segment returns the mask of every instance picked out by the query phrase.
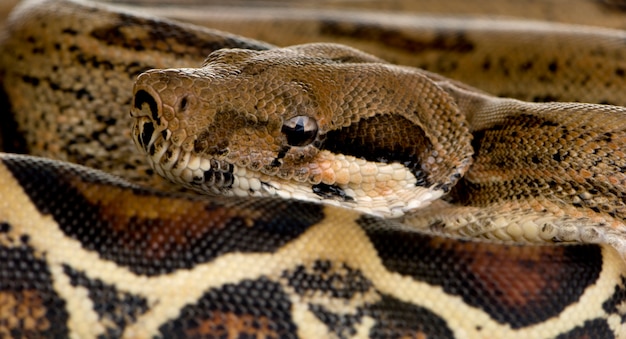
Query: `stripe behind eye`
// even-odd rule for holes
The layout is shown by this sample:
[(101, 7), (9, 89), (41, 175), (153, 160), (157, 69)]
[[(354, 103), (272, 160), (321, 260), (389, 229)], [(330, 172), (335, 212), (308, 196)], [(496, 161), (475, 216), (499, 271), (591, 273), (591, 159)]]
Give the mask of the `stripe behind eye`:
[(417, 179), (416, 185), (428, 187), (432, 184), (429, 179), (429, 174), (424, 171), (422, 157), (432, 151), (433, 147), (431, 142), (421, 128), (402, 116), (378, 115), (354, 123), (347, 127), (329, 132), (326, 136), (324, 144), (321, 148), (333, 152), (352, 156), (370, 161), (385, 163), (397, 162), (403, 164), (414, 174)]

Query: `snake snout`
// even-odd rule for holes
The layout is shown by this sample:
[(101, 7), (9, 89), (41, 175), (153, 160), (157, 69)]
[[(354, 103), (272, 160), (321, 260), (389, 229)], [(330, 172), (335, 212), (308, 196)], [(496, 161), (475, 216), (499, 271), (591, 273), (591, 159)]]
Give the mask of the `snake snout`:
[(152, 70), (139, 76), (135, 85), (130, 114), (133, 119), (132, 138), (138, 150), (146, 155), (148, 161), (157, 174), (172, 182), (203, 193), (220, 194), (226, 194), (231, 189), (235, 182), (235, 167), (228, 162), (199, 156), (194, 152), (193, 142), (196, 136), (187, 134), (190, 129), (181, 128), (181, 118), (193, 116), (192, 112), (197, 112), (196, 108), (198, 101), (191, 91), (187, 91), (181, 86), (180, 76), (177, 72), (158, 70)]

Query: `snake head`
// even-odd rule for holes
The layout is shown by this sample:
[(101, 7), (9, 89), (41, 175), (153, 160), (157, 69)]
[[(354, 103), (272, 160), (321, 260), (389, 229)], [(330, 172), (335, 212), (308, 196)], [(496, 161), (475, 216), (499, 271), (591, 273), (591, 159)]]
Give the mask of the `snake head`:
[(417, 70), (390, 65), (372, 56), (344, 46), (328, 44), (313, 44), (266, 51), (232, 49), (215, 51), (200, 68), (152, 70), (140, 75), (135, 84), (131, 115), (134, 119), (132, 131), (134, 141), (160, 175), (198, 191), (231, 195), (258, 196), (276, 195), (285, 197), (328, 202), (386, 216), (398, 216), (409, 210), (422, 206), (446, 193), (466, 170), (471, 161), (470, 135), (464, 118), (449, 95)]

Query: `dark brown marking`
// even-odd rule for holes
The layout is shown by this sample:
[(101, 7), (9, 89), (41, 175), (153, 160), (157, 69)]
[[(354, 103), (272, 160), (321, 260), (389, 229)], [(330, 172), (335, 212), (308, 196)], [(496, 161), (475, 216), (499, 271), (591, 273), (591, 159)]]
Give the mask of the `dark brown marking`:
[(577, 327), (570, 331), (562, 334), (556, 337), (556, 339), (593, 339), (597, 338), (608, 339), (615, 339), (615, 333), (611, 329), (605, 319), (587, 320), (582, 326)]
[[(80, 53), (74, 53), (74, 57), (77, 62), (84, 66), (90, 66), (96, 69), (111, 70), (115, 68), (115, 65), (111, 61), (102, 59), (97, 56), (88, 56), (84, 54)], [(76, 52), (80, 50), (77, 46), (73, 52)], [(74, 45), (68, 49), (71, 51), (74, 49)]]
[(71, 28), (66, 28), (61, 31), (63, 34), (67, 34), (73, 36), (74, 36), (78, 35), (78, 31), (75, 30)]
[[(289, 337), (296, 333), (297, 328), (291, 317), (291, 303), (279, 284), (273, 282), (265, 278), (261, 278), (257, 280), (245, 280), (237, 284), (228, 284), (220, 288), (208, 291), (194, 304), (185, 306), (181, 311), (179, 317), (162, 325), (159, 330), (164, 338), (189, 338), (193, 337), (222, 338), (284, 338)], [(254, 294), (256, 298), (249, 298)]]
[(6, 233), (10, 232), (12, 228), (10, 224), (6, 222), (0, 222), (0, 233)]
[(215, 114), (216, 117), (215, 122), (199, 133), (194, 143), (194, 151), (201, 154), (205, 154), (213, 156), (221, 156), (229, 153), (230, 141), (237, 138), (233, 137), (243, 132), (243, 130), (248, 129), (265, 128), (267, 122), (251, 122), (245, 118), (246, 113), (232, 110), (220, 111)]
[[(452, 195), (458, 203), (480, 207), (493, 204), (495, 199), (508, 200), (541, 197), (552, 201), (556, 204), (566, 204), (574, 207), (586, 215), (600, 213), (618, 220), (626, 220), (626, 191), (621, 183), (626, 182), (626, 175), (621, 168), (626, 165), (626, 161), (621, 150), (626, 147), (626, 134), (622, 131), (612, 130), (610, 126), (600, 124), (580, 125), (574, 124), (564, 125), (555, 118), (544, 117), (521, 113), (514, 118), (506, 119), (500, 124), (474, 132), (472, 146), (475, 150), (474, 164), (467, 174), (453, 190)], [(580, 149), (576, 152), (567, 151), (566, 143), (578, 143)], [(502, 178), (496, 185), (490, 178), (491, 173), (497, 170)], [(521, 145), (518, 141), (521, 136), (527, 141)], [(564, 161), (574, 166), (563, 166)], [(617, 118), (607, 114), (606, 119)]]
[(626, 12), (626, 1), (622, 0), (595, 0), (593, 1), (597, 3), (603, 7), (606, 7), (602, 10), (612, 12), (616, 11), (625, 12)]
[[(224, 338), (233, 337), (230, 333), (235, 333), (240, 338), (282, 338), (283, 336), (273, 328), (274, 322), (265, 317), (252, 314), (242, 315), (227, 311), (225, 312), (216, 311), (211, 313), (211, 319), (193, 320), (189, 321), (190, 328), (180, 331), (184, 333), (181, 338)], [(173, 334), (166, 331), (168, 337)], [(172, 338), (180, 336), (174, 334)]]
[(323, 20), (320, 24), (320, 35), (334, 37), (348, 37), (351, 39), (370, 41), (376, 41), (385, 47), (397, 49), (412, 53), (418, 53), (427, 51), (438, 50), (460, 53), (468, 53), (473, 51), (475, 47), (462, 31), (446, 32), (448, 34), (438, 34), (431, 38), (424, 37), (421, 41), (418, 36), (409, 36), (401, 31), (384, 27), (380, 25), (368, 23), (346, 23), (329, 19)]
[(160, 113), (161, 115), (160, 108), (155, 99), (147, 92), (143, 90), (139, 90), (133, 97), (133, 106), (137, 109), (142, 109), (144, 104), (148, 105), (148, 109), (150, 110), (150, 116), (152, 117), (152, 121), (157, 124), (157, 126), (161, 124), (161, 120)]
[(387, 115), (379, 115), (359, 121), (341, 129), (334, 130), (326, 134), (324, 143), (319, 148), (328, 150), (332, 152), (345, 154), (372, 161), (384, 163), (391, 163), (396, 162), (405, 165), (417, 178), (417, 186), (430, 186), (429, 174), (424, 172), (423, 161), (433, 152), (433, 145), (422, 129), (401, 116)]
[(336, 338), (351, 338), (357, 333), (356, 326), (362, 321), (363, 313), (360, 309), (354, 314), (338, 314), (330, 311), (322, 305), (314, 304), (313, 303), (309, 305), (309, 311), (315, 315), (320, 321), (326, 325), (329, 331), (334, 334)]
[(40, 79), (38, 78), (33, 77), (25, 75), (22, 76), (22, 81), (31, 85), (35, 87), (39, 85), (40, 83)]
[(529, 61), (524, 62), (519, 65), (519, 70), (523, 72), (526, 72), (533, 68), (534, 64), (535, 63), (531, 60), (527, 60)]
[(322, 206), (300, 202), (286, 202), (279, 199), (213, 199), (206, 197), (179, 195), (170, 195), (136, 187), (100, 172), (37, 158), (17, 156), (4, 156), (1, 161), (10, 170), (42, 214), (51, 215), (65, 234), (70, 237), (79, 240), (86, 249), (96, 251), (104, 259), (113, 261), (136, 273), (150, 276), (168, 273), (179, 269), (195, 267), (199, 263), (208, 262), (226, 253), (235, 252), (251, 253), (258, 252), (274, 252), (286, 243), (299, 236), (323, 217)]
[[(271, 49), (269, 45), (251, 40), (220, 35), (198, 27), (194, 30), (171, 21), (158, 19), (139, 17), (118, 12), (118, 21), (107, 26), (103, 25), (91, 31), (89, 35), (107, 45), (120, 47), (124, 49), (139, 51), (149, 50), (167, 53), (180, 57), (187, 57), (191, 55), (208, 55), (212, 52), (224, 48), (241, 48), (259, 50)], [(147, 32), (147, 37), (142, 34), (136, 35), (136, 31)], [(132, 27), (141, 27), (141, 30), (133, 30)]]
[(33, 249), (27, 246), (20, 246), (11, 248), (0, 246), (0, 304), (3, 310), (0, 314), (0, 337), (29, 337), (68, 338), (69, 334), (66, 324), (68, 319), (68, 314), (65, 309), (66, 304), (56, 293), (53, 288), (51, 275), (45, 262), (35, 257)]
[(0, 147), (4, 152), (13, 153), (28, 153), (28, 147), (24, 135), (18, 130), (18, 126), (14, 116), (12, 113), (11, 103), (3, 86), (7, 86), (9, 85), (0, 83)]
[(412, 277), (417, 280), (440, 286), (448, 293), (460, 296), (466, 303), (484, 310), (496, 321), (509, 325), (515, 329), (539, 323), (559, 314), (567, 306), (579, 300), (586, 288), (597, 281), (603, 266), (601, 248), (595, 245), (559, 246), (513, 246), (438, 238), (434, 238), (414, 232), (385, 228), (381, 221), (370, 217), (362, 217), (359, 222), (367, 233), (387, 269)]
[(144, 104), (147, 104), (153, 121), (155, 121), (159, 126), (160, 122), (160, 118), (159, 113), (160, 115), (159, 107), (155, 99), (147, 92), (143, 90), (138, 90), (133, 97), (133, 107), (139, 110), (141, 110)]
[(548, 64), (548, 68), (549, 72), (553, 74), (557, 72), (559, 67), (557, 61), (555, 60), (553, 61), (552, 61)]
[(603, 308), (607, 314), (616, 314), (620, 315), (622, 324), (626, 324), (626, 311), (623, 310), (626, 305), (626, 277), (622, 276), (621, 280), (621, 284), (615, 286), (613, 295), (605, 302), (602, 304)]
[[(386, 295), (381, 295), (381, 300), (375, 303), (357, 307), (356, 313), (345, 314), (334, 313), (323, 305), (313, 303), (309, 305), (309, 310), (322, 322), (328, 327), (329, 331), (339, 338), (348, 338), (353, 336), (357, 333), (356, 326), (362, 323), (364, 315), (373, 318), (375, 323), (368, 334), (368, 338), (452, 338), (453, 334), (445, 320), (425, 308), (409, 303), (403, 302), (393, 297)], [(305, 284), (314, 280), (305, 279), (300, 283)]]
[(346, 264), (335, 263), (328, 260), (316, 260), (309, 267), (300, 265), (289, 271), (283, 272), (283, 278), (287, 279), (288, 283), (298, 295), (307, 296), (316, 293), (324, 295), (331, 298), (336, 298), (350, 300), (358, 294), (363, 294), (369, 291), (373, 286), (371, 282), (364, 276), (360, 270), (353, 268)]
[(64, 272), (70, 279), (71, 286), (78, 286), (86, 288), (88, 291), (89, 298), (93, 304), (93, 309), (98, 315), (105, 328), (105, 337), (110, 338), (116, 338), (121, 337), (125, 328), (135, 322), (139, 316), (148, 311), (148, 304), (145, 298), (120, 291), (114, 286), (106, 284), (98, 279), (90, 279), (87, 275), (82, 272), (77, 271), (68, 266), (64, 266)]
[(346, 194), (344, 190), (340, 187), (335, 185), (329, 185), (322, 183), (311, 186), (314, 193), (326, 199), (335, 199), (339, 201), (354, 201), (354, 198)]
[(381, 301), (367, 308), (364, 313), (374, 318), (376, 322), (369, 334), (370, 338), (453, 338), (454, 336), (452, 331), (444, 319), (425, 308), (409, 303), (401, 301), (391, 296), (383, 295)]

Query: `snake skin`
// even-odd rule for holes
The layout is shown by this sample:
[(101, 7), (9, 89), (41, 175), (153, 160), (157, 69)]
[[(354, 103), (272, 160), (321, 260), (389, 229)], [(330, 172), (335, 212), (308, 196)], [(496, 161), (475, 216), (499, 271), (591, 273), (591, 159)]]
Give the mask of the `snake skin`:
[(615, 250), (607, 245), (534, 246), (494, 244), (430, 236), (399, 224), (339, 208), (282, 199), (240, 198), (203, 199), (196, 196), (167, 194), (135, 186), (98, 171), (39, 158), (3, 154), (0, 169), (0, 188), (3, 198), (0, 202), (0, 255), (2, 259), (0, 328), (4, 336), (89, 337), (248, 337), (398, 337), (623, 337), (626, 298), (626, 266)]
[[(311, 45), (281, 49), (269, 44), (203, 28), (77, 1), (50, 0), (29, 2), (16, 10), (0, 48), (0, 72), (8, 108), (0, 117), (4, 151), (37, 155), (0, 154), (0, 337), (146, 338), (150, 337), (385, 338), (403, 337), (490, 338), (626, 338), (626, 265), (620, 253), (623, 222), (623, 107), (585, 104), (543, 104), (493, 97), (462, 83), (406, 66), (394, 66), (367, 54), (336, 45)], [(232, 138), (221, 128), (266, 120), (241, 112), (242, 101), (208, 100), (190, 95), (187, 77), (193, 76), (205, 82), (221, 62), (223, 79), (236, 79), (247, 71), (254, 76), (271, 74), (286, 63), (272, 64), (281, 53), (289, 56), (298, 49), (307, 57), (334, 64), (376, 64), (376, 74), (402, 74), (432, 93), (430, 100), (441, 100), (425, 111), (441, 116), (432, 122), (406, 115), (417, 127), (404, 135), (436, 150), (442, 165), (421, 166), (430, 156), (421, 153), (412, 165), (405, 147), (391, 163), (408, 162), (414, 186), (440, 189), (428, 199), (447, 193), (448, 197), (408, 217), (429, 232), (351, 209), (283, 198), (204, 196), (180, 190), (153, 173), (169, 176), (173, 166), (151, 168), (142, 154), (176, 152), (175, 148), (153, 146), (160, 135), (183, 149), (191, 147), (215, 155)], [(602, 87), (592, 101), (620, 104), (620, 76), (601, 87), (595, 79), (569, 93), (549, 84), (563, 82), (562, 69), (594, 56), (605, 62), (599, 67), (619, 76), (622, 32), (581, 28), (574, 31), (555, 30), (553, 36), (574, 36), (568, 48), (590, 56), (568, 59), (519, 60), (530, 74), (544, 67), (557, 69), (552, 79), (517, 98), (567, 98)], [(187, 111), (200, 105), (237, 110), (241, 116), (204, 130), (205, 138), (179, 132), (208, 123), (189, 115), (171, 120), (165, 107)], [(590, 244), (512, 244), (500, 240), (531, 240), (515, 217), (538, 213), (541, 240), (595, 242)], [(298, 95), (280, 96), (285, 108), (294, 103), (305, 114), (307, 107), (323, 107), (316, 97), (325, 86), (307, 81), (304, 71), (291, 89), (306, 88), (312, 100), (299, 101)], [(324, 172), (300, 181), (319, 186), (315, 195), (347, 200), (346, 191)], [(314, 116), (315, 131), (328, 135), (342, 125), (348, 135), (363, 135), (349, 126), (360, 124), (360, 116), (347, 115), (343, 123)], [(268, 116), (265, 131), (311, 130), (311, 119), (276, 117)], [(486, 232), (501, 221), (467, 222), (507, 211), (512, 212), (506, 232)], [(390, 143), (372, 138), (377, 147), (359, 145), (347, 148), (361, 159)], [(234, 67), (239, 54), (260, 56), (269, 66)], [(259, 92), (244, 82), (221, 93), (234, 97), (238, 92), (257, 98)], [(233, 177), (203, 170), (201, 178), (214, 182), (234, 182)], [(481, 45), (471, 28), (460, 42), (470, 42), (479, 57)], [(291, 144), (327, 145), (287, 135), (282, 141)], [(577, 226), (575, 232), (552, 230), (556, 220)], [(326, 85), (351, 76), (334, 70)], [(226, 46), (249, 50), (216, 52), (198, 69), (207, 55)], [(441, 126), (454, 126), (454, 138), (439, 134)], [(383, 124), (400, 126), (394, 113), (383, 119)], [(299, 158), (279, 149), (281, 162)], [(516, 147), (521, 133), (532, 150)], [(368, 94), (373, 102), (354, 107), (369, 107), (385, 97)], [(331, 145), (323, 151), (341, 155), (342, 148)], [(466, 237), (482, 235), (499, 241), (478, 241)], [(597, 48), (579, 46), (594, 36)], [(261, 130), (257, 135), (269, 144), (280, 137), (268, 138)], [(211, 168), (234, 168), (207, 160)], [(520, 165), (503, 172), (504, 161)], [(128, 112), (141, 122), (131, 128)], [(273, 74), (278, 87), (287, 81)], [(328, 95), (344, 95), (340, 86)], [(267, 97), (268, 107), (282, 107)], [(289, 169), (280, 178), (294, 177)], [(352, 103), (353, 98), (330, 101)], [(214, 96), (221, 88), (209, 86)]]

